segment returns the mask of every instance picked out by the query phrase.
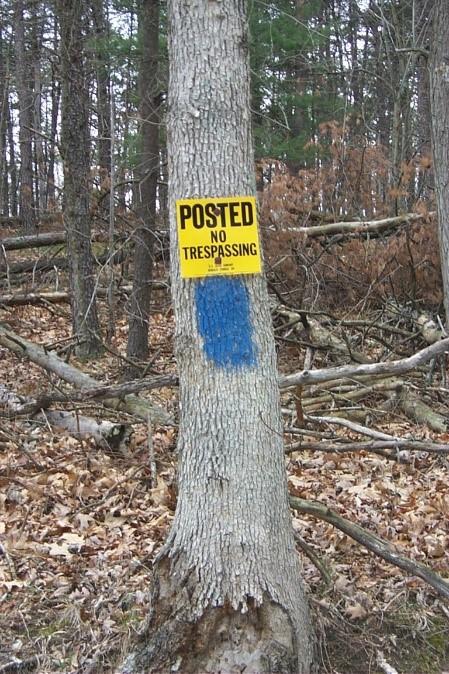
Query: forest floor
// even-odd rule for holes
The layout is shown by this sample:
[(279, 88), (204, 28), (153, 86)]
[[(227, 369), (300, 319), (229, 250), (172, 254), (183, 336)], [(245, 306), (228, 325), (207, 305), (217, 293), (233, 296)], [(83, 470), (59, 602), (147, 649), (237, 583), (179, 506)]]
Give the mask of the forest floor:
[[(131, 424), (133, 431), (125, 453), (102, 449), (93, 442), (55, 431), (45, 422), (2, 416), (0, 426), (0, 673), (13, 672), (4, 666), (18, 658), (40, 673), (107, 674), (147, 613), (152, 562), (172, 523), (176, 500), (176, 428), (154, 428), (153, 441), (157, 464), (157, 485), (152, 488), (147, 426), (122, 413), (117, 415), (98, 404), (70, 405), (81, 413)], [(319, 656), (322, 674), (398, 672), (433, 674), (449, 668), (449, 610), (443, 599), (421, 581), (384, 562), (325, 522), (293, 514), (294, 528), (318, 556), (332, 578), (328, 584), (308, 556), (301, 553), (305, 579), (319, 637)], [(303, 450), (287, 457), (290, 493), (328, 505), (341, 515), (392, 542), (400, 553), (427, 564), (447, 578), (449, 565), (449, 463), (447, 455), (418, 453), (406, 465), (366, 452), (339, 454)], [(27, 339), (55, 348), (70, 336), (70, 318), (67, 304), (0, 308), (0, 321)], [(0, 382), (20, 395), (33, 396), (54, 390), (59, 384), (49, 373), (0, 347)], [(151, 326), (152, 373), (176, 372), (172, 346), (173, 318), (167, 294), (159, 290), (154, 293)], [(371, 426), (395, 436), (449, 442), (449, 433), (437, 434), (395, 412), (376, 416), (376, 397), (364, 403), (371, 408)], [(107, 351), (101, 358), (84, 365), (71, 356), (70, 362), (103, 382), (119, 382), (124, 360)], [(300, 346), (279, 342), (279, 360), (282, 373), (302, 370), (304, 353)], [(112, 351), (126, 353), (127, 321), (123, 307), (118, 307)], [(151, 392), (151, 399), (177, 416), (177, 389), (169, 388)], [(106, 323), (106, 307), (101, 304), (101, 316)], [(286, 445), (296, 439), (286, 432)], [(286, 393), (282, 406), (292, 403)], [(351, 431), (338, 431), (351, 439)]]

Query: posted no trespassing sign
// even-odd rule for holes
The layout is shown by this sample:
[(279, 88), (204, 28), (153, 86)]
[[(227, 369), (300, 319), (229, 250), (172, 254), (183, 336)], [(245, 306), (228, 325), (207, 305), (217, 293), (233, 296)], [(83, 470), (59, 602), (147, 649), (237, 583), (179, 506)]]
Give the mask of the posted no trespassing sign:
[(190, 278), (220, 275), (254, 274), (261, 272), (261, 262), (256, 202), (255, 196), (240, 196), (236, 197), (177, 200), (176, 209), (181, 274), (182, 278)]

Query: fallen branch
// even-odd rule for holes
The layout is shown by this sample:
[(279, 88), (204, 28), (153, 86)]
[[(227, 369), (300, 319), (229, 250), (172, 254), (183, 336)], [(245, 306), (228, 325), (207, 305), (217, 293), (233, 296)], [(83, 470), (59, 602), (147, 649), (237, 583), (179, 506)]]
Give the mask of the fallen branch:
[(11, 306), (34, 305), (65, 302), (69, 300), (69, 293), (62, 291), (61, 292), (55, 291), (53, 292), (43, 292), (38, 294), (34, 293), (21, 293), (14, 294), (10, 293), (5, 295), (0, 296), (0, 306)]
[(294, 533), (295, 540), (300, 548), (304, 553), (310, 560), (318, 570), (322, 576), (323, 580), (328, 587), (332, 584), (332, 577), (330, 572), (323, 563), (315, 552), (300, 535), (296, 530)]
[(289, 322), (289, 326), (296, 330), (305, 331), (307, 335), (307, 339), (314, 348), (325, 349), (332, 349), (338, 353), (342, 353), (349, 356), (353, 360), (360, 363), (373, 362), (363, 353), (351, 348), (349, 343), (339, 337), (317, 320), (308, 316), (306, 320), (302, 314), (283, 307), (276, 307), (276, 314), (287, 318)]
[(34, 671), (39, 665), (39, 659), (36, 655), (29, 658), (23, 659), (16, 658), (13, 660), (5, 664), (0, 666), (0, 674), (23, 674)]
[(334, 511), (319, 502), (306, 500), (296, 497), (290, 496), (289, 501), (292, 508), (301, 513), (310, 515), (327, 522), (334, 526), (381, 558), (398, 567), (410, 574), (419, 577), (436, 590), (442, 596), (449, 599), (449, 583), (438, 574), (424, 564), (412, 560), (397, 553), (390, 543), (369, 532), (359, 525), (342, 518)]
[(387, 405), (395, 406), (397, 404), (406, 415), (410, 419), (419, 424), (425, 424), (432, 430), (439, 433), (445, 433), (447, 430), (447, 425), (445, 417), (433, 410), (430, 406), (408, 391), (406, 387), (402, 386), (397, 391), (395, 395), (387, 401)]
[[(312, 443), (307, 440), (296, 443), (287, 447), (286, 453), (290, 453), (294, 451), (307, 450), (334, 453), (343, 453), (360, 451), (375, 452), (387, 449), (398, 451), (405, 450), (425, 452), (439, 454), (449, 454), (449, 444), (439, 443), (434, 443), (430, 441), (421, 441), (398, 438), (391, 440), (357, 441), (341, 441)], [(286, 432), (296, 435), (294, 428), (288, 428)], [(390, 453), (387, 458), (396, 458), (394, 454)], [(304, 429), (299, 429), (301, 435), (304, 435)]]
[(131, 393), (137, 393), (146, 390), (150, 390), (160, 388), (178, 386), (178, 376), (174, 374), (172, 375), (163, 375), (145, 378), (115, 385), (97, 385), (93, 387), (84, 388), (80, 391), (71, 391), (68, 393), (56, 393), (39, 397), (35, 401), (22, 405), (22, 407), (16, 411), (16, 414), (25, 415), (34, 413), (37, 409), (46, 409), (55, 403), (82, 402), (89, 400), (111, 398), (120, 398)]
[[(46, 370), (52, 372), (65, 381), (80, 389), (90, 389), (98, 387), (98, 382), (88, 375), (63, 360), (53, 353), (45, 351), (43, 347), (25, 339), (4, 326), (0, 324), (0, 344), (20, 357), (25, 357)], [(171, 419), (167, 412), (149, 401), (130, 395), (119, 399), (115, 396), (105, 396), (104, 404), (108, 407), (125, 411), (142, 419), (147, 423), (149, 414), (154, 423), (171, 424)]]
[[(56, 303), (69, 302), (71, 297), (69, 292), (61, 291), (55, 292), (27, 293), (11, 293), (0, 296), (0, 305), (7, 306), (36, 305), (51, 303)], [(163, 281), (150, 281), (152, 288), (161, 289), (168, 289), (168, 284)], [(106, 297), (107, 289), (100, 287), (95, 290), (95, 295), (101, 298)], [(132, 286), (120, 286), (117, 290), (121, 293), (132, 293)]]
[(65, 231), (57, 231), (53, 232), (48, 232), (22, 236), (8, 237), (0, 239), (0, 247), (3, 246), (6, 251), (40, 247), (58, 244), (62, 244), (66, 242), (66, 235)]
[(449, 337), (427, 347), (407, 358), (386, 362), (355, 365), (345, 365), (328, 368), (313, 370), (306, 370), (281, 377), (280, 380), (280, 387), (283, 388), (307, 384), (324, 382), (342, 378), (355, 378), (363, 375), (395, 375), (402, 374), (418, 367), (440, 354), (449, 352)]
[[(346, 365), (314, 370), (308, 370), (280, 377), (279, 384), (281, 388), (287, 388), (305, 384), (327, 382), (342, 379), (352, 379), (367, 376), (398, 374), (409, 371), (426, 362), (436, 355), (449, 351), (449, 337), (420, 351), (406, 359), (379, 363), (355, 365)], [(117, 385), (100, 385), (90, 378), (91, 384), (83, 383), (82, 399), (93, 398), (120, 397), (126, 395), (156, 388), (178, 386), (178, 375), (163, 375), (159, 377), (144, 378)], [(367, 390), (385, 390), (385, 383), (379, 382)], [(56, 395), (49, 398), (50, 402), (62, 402), (63, 398)], [(72, 400), (76, 402), (79, 398), (74, 392)], [(5, 329), (0, 326), (0, 344), (2, 333)], [(42, 406), (45, 407), (45, 398), (41, 398)], [(391, 386), (395, 387), (398, 382), (392, 382)], [(21, 347), (18, 353), (22, 353)], [(19, 338), (23, 342), (27, 341)], [(64, 361), (59, 361), (64, 365)]]
[[(45, 412), (41, 412), (36, 419), (43, 421), (52, 427), (67, 431), (71, 435), (75, 437), (92, 437), (98, 446), (105, 448), (120, 449), (130, 436), (126, 425), (111, 422), (107, 420), (98, 420), (72, 411), (52, 410)], [(23, 398), (0, 384), (0, 407), (4, 407), (12, 417), (23, 407)], [(34, 407), (35, 411), (39, 409), (34, 401), (26, 401), (28, 405)]]
[[(7, 269), (5, 265), (0, 265), (0, 277), (4, 276), (8, 273), (15, 274), (41, 271), (39, 272), (51, 271), (56, 267), (59, 269), (64, 269), (68, 267), (68, 257), (60, 257), (38, 258), (34, 260), (27, 260), (9, 263)], [(107, 263), (120, 264), (125, 260), (127, 255), (125, 250), (121, 250), (111, 254), (108, 252), (98, 256), (93, 256), (93, 261), (99, 265), (103, 265)]]
[(411, 213), (379, 220), (346, 222), (344, 221), (309, 227), (290, 228), (289, 231), (294, 231), (305, 235), (309, 238), (313, 238), (337, 234), (356, 234), (379, 233), (402, 226), (401, 225), (423, 220), (433, 216), (433, 212), (424, 215), (415, 213)]
[(357, 423), (343, 418), (328, 416), (306, 416), (307, 421), (330, 425), (337, 425), (342, 426), (357, 433), (371, 437), (377, 440), (389, 440), (396, 441), (395, 437)]

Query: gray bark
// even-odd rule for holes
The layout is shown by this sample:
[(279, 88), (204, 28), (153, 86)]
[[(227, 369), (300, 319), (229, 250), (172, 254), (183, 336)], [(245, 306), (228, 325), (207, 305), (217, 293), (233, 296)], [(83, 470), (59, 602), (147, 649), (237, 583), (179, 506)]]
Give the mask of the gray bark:
[[(48, 161), (47, 178), (48, 176), (47, 191), (47, 209), (51, 211), (55, 210), (56, 202), (55, 177), (55, 157), (59, 112), (59, 108), (61, 92), (61, 83), (57, 73), (53, 61), (51, 64), (51, 106), (50, 129), (50, 138), (47, 144)], [(57, 20), (55, 16), (53, 24), (53, 49), (56, 54), (59, 49), (57, 24)]]
[[(417, 101), (416, 148), (423, 161), (431, 160), (431, 125), (430, 102), (429, 74), (428, 59), (422, 54), (417, 61), (416, 73), (417, 79)], [(426, 50), (430, 48), (431, 26), (430, 15), (431, 4), (429, 0), (416, 0), (416, 46)], [(433, 172), (430, 166), (428, 172), (424, 173), (423, 165), (419, 177), (417, 194), (419, 198), (429, 198), (429, 187), (433, 189)]]
[(43, 9), (38, 1), (30, 6), (30, 11), (32, 24), (31, 39), (31, 58), (33, 74), (33, 88), (34, 92), (33, 109), (33, 117), (35, 162), (35, 183), (36, 187), (35, 191), (36, 197), (35, 199), (36, 215), (37, 220), (45, 212), (47, 204), (47, 172), (43, 138), (41, 134), (42, 130), (42, 91), (43, 87), (42, 78), (42, 49), (44, 26)]
[(9, 213), (8, 202), (8, 178), (6, 148), (6, 139), (8, 99), (9, 59), (9, 44), (5, 39), (0, 25), (0, 213), (6, 215)]
[(446, 0), (436, 0), (434, 5), (433, 38), (431, 42), (430, 77), (431, 114), (432, 128), (432, 146), (439, 229), (439, 239), (446, 323), (449, 327), (449, 120), (447, 112), (449, 108), (449, 6)]
[(24, 0), (15, 0), (14, 11), (16, 82), (19, 105), (19, 135), (20, 157), (20, 186), (19, 201), (20, 215), (25, 231), (32, 231), (36, 223), (33, 194), (32, 145), (33, 111), (33, 99), (31, 82), (32, 74), (25, 37)]
[[(149, 626), (135, 652), (127, 658), (121, 673), (174, 671), (192, 672), (310, 672), (312, 656), (311, 631), (295, 546), (288, 504), (275, 350), (265, 281), (262, 274), (231, 279), (185, 280), (180, 278), (174, 203), (180, 198), (255, 194), (255, 183), (250, 125), (250, 100), (247, 43), (246, 2), (241, 0), (182, 2), (171, 0), (168, 4), (170, 71), (168, 137), (172, 283), (176, 328), (176, 352), (180, 374), (179, 495), (174, 523), (157, 565)], [(199, 293), (208, 293), (205, 320), (216, 321), (226, 331), (229, 316), (245, 319), (245, 313), (237, 298), (240, 292), (246, 299), (250, 325), (246, 355), (235, 363), (231, 357), (220, 360), (220, 353), (227, 353), (226, 337), (202, 332)], [(230, 339), (233, 347), (242, 339), (238, 330)], [(204, 344), (210, 338), (211, 351)]]
[[(148, 337), (151, 291), (150, 283), (153, 268), (157, 186), (159, 163), (159, 87), (158, 76), (159, 0), (141, 0), (140, 25), (142, 48), (142, 55), (140, 67), (140, 104), (139, 108), (141, 149), (138, 155), (138, 165), (136, 173), (139, 181), (136, 191), (136, 208), (140, 223), (136, 229), (134, 236), (135, 243), (133, 291), (130, 304), (129, 331), (127, 350), (128, 359), (134, 361), (145, 361), (149, 354), (149, 344)], [(129, 368), (127, 374), (131, 378), (137, 375), (136, 369)]]
[[(108, 31), (108, 27), (104, 9), (104, 0), (94, 0), (90, 2), (92, 14), (95, 39), (95, 59), (96, 89), (97, 99), (96, 103), (98, 130), (97, 147), (98, 164), (100, 173), (101, 189), (106, 185), (106, 189), (109, 189), (109, 185), (111, 166), (111, 103), (109, 95), (109, 66), (105, 42)], [(111, 194), (102, 201), (103, 208), (107, 213)]]
[(18, 182), (16, 160), (16, 154), (14, 138), (13, 122), (10, 104), (7, 107), (7, 132), (9, 156), (9, 166), (8, 166), (10, 177), (10, 210), (11, 216), (16, 217), (18, 214), (18, 201), (17, 197), (18, 187), (17, 188)]
[(89, 208), (90, 176), (89, 89), (86, 64), (85, 39), (86, 6), (85, 0), (57, 0), (57, 6), (61, 35), (62, 116), (61, 135), (61, 152), (64, 164), (64, 222), (67, 234), (67, 246), (70, 262), (70, 280), (72, 295), (72, 315), (73, 331), (78, 337), (79, 342), (77, 352), (80, 357), (88, 358), (95, 355), (101, 348), (100, 328), (97, 314), (91, 245), (91, 230)]

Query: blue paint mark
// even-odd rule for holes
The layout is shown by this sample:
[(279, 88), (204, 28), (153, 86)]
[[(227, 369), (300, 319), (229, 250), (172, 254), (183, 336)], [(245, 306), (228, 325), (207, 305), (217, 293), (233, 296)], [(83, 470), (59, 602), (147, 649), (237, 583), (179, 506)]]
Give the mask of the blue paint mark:
[(250, 317), (249, 298), (247, 288), (241, 279), (228, 277), (209, 277), (198, 282), (195, 288), (195, 296), (198, 330), (204, 342), (204, 350), (207, 358), (220, 367), (232, 369), (237, 368), (250, 367), (256, 365), (256, 348), (253, 342), (252, 335), (253, 330)]

